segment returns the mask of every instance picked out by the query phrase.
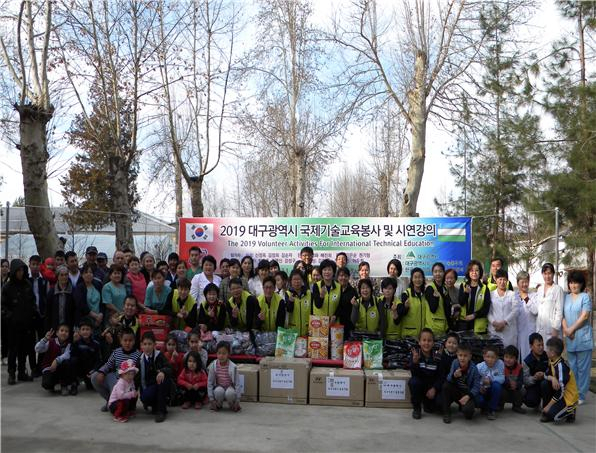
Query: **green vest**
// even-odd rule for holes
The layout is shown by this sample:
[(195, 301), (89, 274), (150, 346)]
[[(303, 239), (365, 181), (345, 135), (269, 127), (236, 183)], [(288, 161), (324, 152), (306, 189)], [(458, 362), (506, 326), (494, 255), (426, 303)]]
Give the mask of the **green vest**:
[[(486, 285), (488, 288), (490, 293), (491, 292), (497, 289), (497, 285), (495, 280), (493, 279), (492, 275), (490, 275), (487, 280)], [(507, 290), (512, 290), (513, 292), (513, 287), (510, 281), (508, 281), (507, 288)]]
[(258, 301), (261, 313), (264, 313), (264, 317), (263, 324), (261, 330), (269, 332), (277, 331), (276, 321), (279, 308), (282, 299), (277, 293), (273, 293), (270, 306), (266, 301), (264, 294), (258, 297)]
[[(172, 311), (177, 314), (181, 310), (179, 304), (178, 298), (179, 294), (176, 288), (173, 293), (172, 302)], [(189, 294), (185, 302), (183, 307), (186, 312), (189, 313), (193, 307), (196, 303), (196, 302), (192, 295)], [(186, 323), (184, 319), (179, 318), (176, 316), (174, 323), (178, 330), (184, 330), (186, 326)]]
[[(485, 293), (487, 289), (487, 285), (483, 285), (480, 281), (479, 286), (476, 293), (476, 298), (474, 304), (474, 312), (478, 311), (483, 308), (484, 303), (484, 299)], [(474, 321), (474, 333), (479, 334), (486, 334), (488, 330), (488, 321), (487, 316), (483, 318), (476, 318)], [(460, 320), (465, 320), (467, 308), (467, 303), (461, 307)]]
[(432, 330), (435, 336), (440, 336), (445, 334), (448, 329), (448, 324), (447, 320), (445, 316), (444, 305), (444, 299), (443, 295), (439, 290), (436, 285), (434, 281), (429, 284), (435, 292), (439, 294), (439, 304), (437, 309), (435, 313), (431, 313), (430, 306), (426, 300), (425, 307), (425, 323), (424, 327), (429, 328)]
[[(242, 306), (238, 307), (234, 300), (233, 296), (229, 298), (229, 304), (232, 309), (239, 308), (238, 321), (238, 325), (235, 328), (238, 330), (246, 330), (247, 326), (247, 301), (251, 294), (247, 291), (243, 289), (241, 296), (241, 305)], [(228, 323), (231, 328), (231, 322), (228, 318)], [(231, 317), (231, 314), (228, 316)]]
[(402, 337), (411, 337), (418, 338), (421, 330), (424, 325), (424, 318), (426, 301), (423, 292), (420, 297), (414, 295), (411, 288), (407, 288), (406, 293), (410, 301), (410, 305), (407, 313), (401, 321)]
[(310, 290), (308, 290), (300, 297), (289, 290), (288, 290), (286, 295), (294, 297), (294, 306), (293, 311), (290, 315), (289, 320), (289, 327), (294, 329), (299, 332), (299, 336), (307, 336), (308, 332), (309, 318), (311, 314), (312, 306), (312, 295)]
[[(328, 316), (330, 317), (334, 315), (339, 305), (341, 293), (341, 286), (334, 282), (335, 286), (329, 291), (327, 293), (324, 298), (322, 308), (317, 308), (313, 303), (313, 314), (317, 316)], [(323, 280), (316, 283), (320, 295), (321, 291), (321, 288), (325, 285)]]
[[(386, 330), (384, 337), (385, 339), (394, 340), (401, 339), (401, 333), (402, 329), (401, 327), (401, 323), (396, 324), (394, 320), (393, 320), (391, 307), (389, 308), (385, 308), (386, 321), (387, 325)], [(379, 306), (383, 306), (384, 302), (384, 297), (380, 296), (378, 300)], [(395, 305), (399, 303), (399, 299), (395, 296), (392, 305)]]
[(377, 301), (372, 297), (372, 305), (367, 308), (365, 308), (359, 297), (358, 302), (359, 315), (358, 320), (355, 326), (356, 330), (361, 331), (369, 332), (370, 333), (377, 332), (379, 328), (379, 310)]
[[(208, 312), (208, 308), (209, 308), (207, 300), (206, 299), (201, 302), (201, 305), (206, 315)], [(217, 302), (216, 305), (216, 319), (218, 319), (219, 318), (220, 310), (224, 310), (225, 308), (219, 304)], [(198, 318), (198, 312), (197, 314), (197, 320)]]

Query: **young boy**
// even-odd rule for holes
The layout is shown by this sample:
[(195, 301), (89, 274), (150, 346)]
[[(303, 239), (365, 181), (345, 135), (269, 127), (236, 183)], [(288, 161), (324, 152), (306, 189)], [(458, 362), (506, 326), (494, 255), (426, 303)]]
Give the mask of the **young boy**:
[(70, 393), (75, 396), (78, 392), (78, 384), (80, 379), (84, 380), (88, 391), (93, 388), (90, 378), (92, 372), (101, 366), (100, 359), (100, 346), (98, 342), (92, 338), (94, 323), (92, 319), (85, 317), (79, 322), (79, 339), (72, 345), (71, 359), (75, 380), (71, 386)]
[(150, 406), (155, 417), (155, 422), (158, 423), (165, 421), (167, 412), (167, 399), (170, 394), (170, 390), (172, 375), (172, 370), (169, 362), (161, 352), (155, 349), (155, 335), (150, 331), (143, 333), (141, 341), (142, 354), (138, 358), (136, 362), (139, 371), (137, 380), (139, 384), (140, 396), (143, 406), (147, 411)]
[(51, 328), (42, 339), (35, 345), (35, 352), (44, 354), (42, 364), (42, 387), (48, 391), (53, 392), (56, 384), (60, 384), (62, 396), (67, 396), (69, 392), (68, 386), (72, 384), (73, 380), (72, 369), (70, 361), (71, 353), (71, 345), (69, 342), (70, 329), (67, 324), (63, 323), (58, 326), (55, 338), (52, 339), (54, 332)]
[(94, 388), (106, 402), (101, 409), (102, 412), (108, 412), (107, 400), (108, 401), (112, 390), (118, 379), (118, 371), (122, 362), (131, 358), (135, 363), (140, 356), (140, 352), (134, 348), (135, 344), (135, 333), (129, 328), (124, 328), (120, 334), (119, 342), (121, 346), (113, 351), (106, 363), (91, 375), (91, 381)]
[(500, 402), (503, 385), (505, 381), (504, 364), (502, 360), (498, 358), (498, 352), (496, 348), (492, 346), (487, 346), (483, 352), (483, 357), (484, 361), (477, 366), (481, 378), (480, 397), (480, 404), (483, 412), (487, 412), (487, 416), (488, 420), (496, 420), (496, 411)]
[(139, 336), (140, 332), (140, 324), (137, 315), (139, 308), (137, 300), (134, 296), (130, 295), (124, 299), (123, 313), (118, 316), (118, 322), (121, 328), (130, 328), (135, 334), (135, 344), (139, 344), (140, 340)]
[(548, 357), (544, 349), (543, 337), (538, 333), (534, 332), (529, 336), (530, 352), (525, 358), (523, 362), (523, 376), (525, 391), (524, 404), (531, 408), (538, 408), (541, 400), (541, 384), (544, 380), (545, 374), (548, 368)]
[(212, 362), (208, 370), (208, 395), (211, 410), (217, 411), (221, 409), (225, 400), (234, 412), (240, 411), (239, 401), (241, 396), (238, 384), (238, 377), (237, 366), (228, 357), (230, 353), (230, 344), (224, 341), (220, 341), (217, 345), (217, 359)]
[(169, 294), (165, 305), (163, 309), (160, 313), (171, 316), (173, 320), (173, 328), (179, 330), (189, 330), (195, 327), (197, 323), (197, 313), (198, 307), (195, 298), (190, 294), (191, 284), (190, 279), (182, 278), (177, 281), (177, 288)]
[(411, 399), (413, 407), (412, 417), (417, 420), (421, 418), (421, 407), (424, 406), (424, 411), (430, 413), (434, 412), (437, 402), (437, 397), (440, 390), (441, 380), (439, 373), (439, 361), (435, 357), (432, 350), (434, 345), (434, 335), (431, 329), (427, 328), (423, 328), (419, 337), (419, 345), (413, 348), (409, 366), (412, 376), (408, 383), (411, 395)]
[(541, 384), (541, 389), (543, 405), (542, 415), (540, 419), (541, 422), (557, 422), (564, 419), (571, 423), (575, 421), (575, 413), (579, 397), (578, 389), (576, 383), (575, 377), (569, 366), (561, 356), (564, 347), (563, 342), (559, 337), (551, 337), (546, 343), (549, 366), (546, 372), (545, 377)]
[(470, 347), (465, 344), (459, 344), (457, 351), (457, 357), (453, 362), (445, 383), (443, 386), (443, 419), (444, 423), (451, 423), (451, 416), (450, 407), (453, 402), (457, 402), (461, 409), (466, 419), (472, 419), (474, 415), (476, 401), (480, 395), (480, 375), (476, 366), (471, 360), (472, 355)]
[(522, 408), (523, 398), (522, 390), (523, 384), (523, 370), (521, 365), (518, 361), (519, 351), (516, 346), (510, 345), (504, 349), (504, 366), (505, 381), (502, 390), (502, 399), (501, 404), (503, 407), (506, 402), (512, 403), (512, 410), (517, 413), (524, 414), (527, 412)]

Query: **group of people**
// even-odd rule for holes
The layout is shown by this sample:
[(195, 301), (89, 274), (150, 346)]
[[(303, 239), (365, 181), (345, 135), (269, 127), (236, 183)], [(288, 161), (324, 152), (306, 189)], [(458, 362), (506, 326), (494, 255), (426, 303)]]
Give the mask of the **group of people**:
[[(119, 422), (134, 414), (137, 398), (155, 413), (157, 422), (165, 419), (167, 401), (178, 400), (183, 408), (198, 408), (207, 403), (216, 411), (227, 401), (233, 410), (239, 410), (235, 365), (228, 359), (230, 347), (224, 343), (217, 346), (217, 357), (207, 369), (207, 355), (201, 340), (208, 332), (225, 329), (275, 331), (279, 327), (295, 329), (301, 337), (308, 334), (309, 315), (330, 316), (331, 322), (343, 325), (345, 339), (354, 331), (380, 333), (384, 339), (420, 338), (420, 348), (412, 352), (412, 394), (415, 418), (420, 418), (421, 405), (428, 399), (443, 409), (447, 421), (450, 402), (457, 401), (468, 415), (472, 399), (493, 417), (502, 393), (514, 399), (514, 409), (521, 409), (520, 396), (515, 392), (524, 389), (526, 401), (536, 402), (536, 392), (528, 389), (538, 381), (549, 382), (558, 402), (571, 387), (564, 378), (576, 380), (579, 405), (585, 398), (589, 384), (592, 346), (591, 319), (592, 308), (582, 272), (568, 274), (568, 293), (554, 282), (555, 268), (548, 262), (542, 268), (543, 283), (532, 293), (527, 272), (518, 273), (515, 293), (501, 259), (491, 260), (489, 276), (484, 276), (482, 263), (472, 259), (459, 286), (457, 272), (435, 262), (428, 280), (422, 268), (413, 268), (408, 279), (402, 278), (402, 263), (396, 259), (388, 261), (386, 278), (370, 278), (370, 264), (359, 262), (357, 275), (349, 271), (347, 253), (338, 253), (335, 260), (325, 259), (315, 266), (313, 248), (303, 247), (289, 276), (276, 261), (260, 260), (255, 268), (252, 256), (218, 260), (193, 246), (186, 262), (173, 252), (162, 262), (146, 251), (137, 258), (130, 250), (116, 251), (109, 267), (106, 254), (88, 246), (82, 267), (75, 252), (57, 252), (54, 257), (31, 256), (28, 265), (20, 260), (2, 261), (2, 359), (8, 358), (9, 385), (41, 376), (44, 389), (75, 395), (81, 381), (98, 391), (107, 402), (101, 409), (112, 412)], [(470, 362), (465, 345), (458, 345), (454, 335), (448, 336), (443, 353), (450, 357), (449, 367), (430, 354), (435, 337), (463, 330), (499, 336), (505, 346), (505, 367), (494, 351), (485, 351), (485, 362), (477, 367)], [(167, 314), (173, 319), (171, 329), (188, 331), (188, 353), (178, 352), (175, 338), (169, 338), (161, 352), (151, 331), (141, 335), (138, 314)], [(538, 338), (556, 353), (546, 361), (541, 353), (536, 356), (532, 340)], [(528, 359), (542, 363), (539, 372), (528, 364), (531, 375), (522, 374)], [(550, 416), (559, 406), (543, 400), (543, 411)], [(512, 366), (520, 372), (516, 382), (507, 370)], [(544, 364), (557, 376), (558, 387), (550, 377)], [(569, 366), (560, 358), (564, 343)], [(498, 382), (504, 387), (500, 391), (494, 390)], [(27, 358), (32, 375), (26, 372)], [(436, 376), (431, 389), (426, 386)]]

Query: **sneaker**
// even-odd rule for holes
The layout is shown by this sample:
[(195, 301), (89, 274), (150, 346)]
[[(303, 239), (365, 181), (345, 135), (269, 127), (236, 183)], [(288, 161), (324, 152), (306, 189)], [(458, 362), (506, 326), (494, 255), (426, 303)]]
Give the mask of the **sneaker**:
[(27, 382), (33, 381), (33, 378), (25, 372), (26, 373), (19, 373), (17, 377), (18, 381)]
[(117, 422), (123, 423), (128, 422), (128, 417), (124, 416), (119, 416), (121, 417), (114, 417), (113, 420)]
[(580, 406), (584, 404), (585, 404), (585, 400), (581, 399), (579, 399), (577, 404), (579, 405), (577, 406)]
[(543, 423), (551, 422), (551, 420), (547, 415), (543, 413), (540, 419), (540, 422)]
[(75, 396), (78, 394), (78, 384), (76, 383), (72, 383), (70, 387), (69, 392), (70, 395)]
[(95, 389), (94, 388), (92, 384), (90, 379), (89, 378), (85, 378), (85, 381), (84, 379), (86, 390), (90, 391)]
[(512, 411), (519, 414), (525, 414), (528, 412), (520, 406), (513, 406)]
[(451, 418), (451, 414), (445, 414), (443, 417), (443, 422), (446, 424), (450, 424), (452, 420)]
[(15, 385), (16, 383), (16, 378), (14, 373), (10, 373), (8, 379), (8, 385)]
[(575, 421), (575, 413), (574, 413), (570, 415), (565, 419), (566, 424), (567, 423), (574, 423)]
[(108, 408), (107, 403), (103, 405), (100, 409), (101, 412), (108, 412), (109, 409)]
[(236, 402), (231, 408), (233, 412), (238, 412), (242, 409), (241, 408), (238, 402)]
[(64, 385), (62, 385), (61, 388), (61, 395), (63, 396), (67, 396), (69, 395), (69, 391), (68, 386)]
[(419, 408), (414, 408), (412, 414), (412, 418), (416, 420), (422, 419), (421, 418), (421, 409)]
[(181, 408), (187, 410), (185, 409), (189, 409), (191, 407), (191, 403), (190, 401), (186, 401), (182, 404)]
[(155, 415), (155, 421), (156, 423), (160, 423), (166, 420), (166, 414), (162, 412), (160, 412)]
[(496, 415), (495, 411), (489, 411), (487, 417), (487, 419), (493, 421), (497, 419), (497, 415)]
[(196, 410), (200, 410), (202, 408), (202, 404), (199, 402), (195, 402), (194, 407)]
[(210, 404), (210, 410), (215, 411), (219, 411), (220, 408), (218, 406), (216, 402), (217, 401), (211, 401)]

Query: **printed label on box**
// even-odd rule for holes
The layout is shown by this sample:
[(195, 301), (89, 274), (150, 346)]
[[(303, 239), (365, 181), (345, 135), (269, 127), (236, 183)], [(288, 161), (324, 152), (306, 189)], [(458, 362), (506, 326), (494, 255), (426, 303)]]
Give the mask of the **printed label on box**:
[(350, 377), (326, 377), (326, 396), (350, 397)]
[(271, 389), (294, 389), (294, 370), (290, 369), (271, 369), (270, 378), (271, 376)]
[(244, 377), (246, 377), (242, 374), (238, 374), (238, 382), (237, 387), (241, 395), (245, 394), (244, 393)]
[(406, 396), (406, 380), (383, 380), (382, 383), (381, 400), (405, 400)]

